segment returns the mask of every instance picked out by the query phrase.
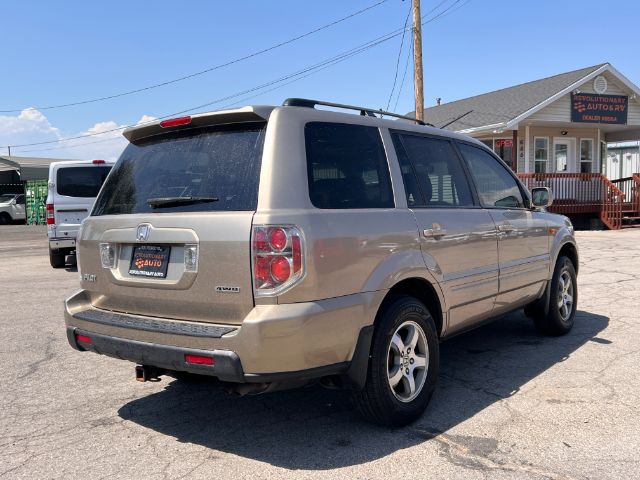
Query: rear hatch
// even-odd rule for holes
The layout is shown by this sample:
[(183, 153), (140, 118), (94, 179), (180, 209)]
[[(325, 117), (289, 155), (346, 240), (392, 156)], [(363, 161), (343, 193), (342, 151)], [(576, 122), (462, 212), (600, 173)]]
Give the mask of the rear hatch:
[(75, 238), (80, 225), (89, 214), (102, 185), (111, 169), (111, 165), (104, 165), (103, 163), (97, 164), (90, 164), (58, 167), (55, 175), (54, 220), (57, 238)]
[(266, 125), (264, 121), (196, 127), (187, 125), (133, 140), (116, 164), (97, 200), (91, 217), (85, 222), (79, 246), (82, 286), (90, 292), (93, 306), (104, 309), (147, 316), (217, 323), (239, 324), (253, 307), (250, 253), (250, 239), (252, 219), (257, 205), (259, 177)]

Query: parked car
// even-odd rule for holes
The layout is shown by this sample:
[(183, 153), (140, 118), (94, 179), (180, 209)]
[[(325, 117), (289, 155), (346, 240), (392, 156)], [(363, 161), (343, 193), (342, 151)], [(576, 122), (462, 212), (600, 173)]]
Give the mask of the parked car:
[(24, 194), (2, 194), (0, 197), (0, 225), (20, 221), (26, 220), (25, 207), (25, 198)]
[(49, 170), (48, 193), (46, 205), (50, 263), (53, 268), (61, 268), (65, 266), (66, 256), (75, 254), (77, 233), (81, 223), (89, 214), (99, 191), (114, 163), (109, 161), (101, 160), (91, 160), (89, 161), (65, 161), (51, 163)]
[(552, 201), (547, 188), (528, 193), (510, 169), (486, 146), (467, 136), (400, 120), (382, 119), (363, 107), (340, 106), (361, 111), (362, 115), (317, 109), (315, 105), (337, 105), (292, 98), (280, 107), (257, 106), (167, 120), (125, 130), (129, 143), (108, 178), (78, 237), (79, 267), (82, 290), (67, 299), (65, 312), (68, 340), (72, 347), (135, 362), (137, 380), (155, 379), (164, 374), (179, 377), (187, 373), (213, 376), (241, 393), (261, 393), (317, 381), (349, 389), (359, 412), (367, 419), (385, 425), (404, 425), (416, 419), (428, 405), (438, 377), (440, 341), (523, 306), (541, 332), (553, 335), (566, 334), (573, 326), (577, 302), (578, 252), (570, 220), (543, 210)]

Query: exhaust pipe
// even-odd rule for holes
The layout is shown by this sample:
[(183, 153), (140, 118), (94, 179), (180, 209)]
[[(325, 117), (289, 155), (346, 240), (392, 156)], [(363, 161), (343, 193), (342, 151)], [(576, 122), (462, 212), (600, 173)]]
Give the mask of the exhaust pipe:
[(222, 388), (229, 394), (234, 394), (239, 396), (252, 395), (256, 395), (290, 389), (303, 387), (309, 384), (309, 380), (297, 380), (297, 381), (258, 383), (227, 384)]
[(136, 381), (143, 382), (149, 381), (154, 382), (160, 382), (160, 376), (164, 373), (162, 370), (152, 366), (144, 365), (136, 365), (135, 370), (135, 375)]

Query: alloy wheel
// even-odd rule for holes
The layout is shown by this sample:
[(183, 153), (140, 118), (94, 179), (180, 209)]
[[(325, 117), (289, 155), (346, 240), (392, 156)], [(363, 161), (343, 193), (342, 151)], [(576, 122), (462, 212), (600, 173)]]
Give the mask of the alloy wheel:
[(558, 285), (558, 299), (557, 304), (560, 316), (563, 321), (567, 321), (570, 317), (572, 312), (574, 293), (573, 283), (569, 272), (565, 270), (560, 274)]
[(395, 397), (402, 402), (409, 402), (416, 398), (421, 392), (427, 377), (429, 358), (428, 346), (425, 333), (421, 326), (412, 321), (406, 321), (397, 328), (393, 335), (388, 349), (387, 362), (387, 374), (389, 385)]

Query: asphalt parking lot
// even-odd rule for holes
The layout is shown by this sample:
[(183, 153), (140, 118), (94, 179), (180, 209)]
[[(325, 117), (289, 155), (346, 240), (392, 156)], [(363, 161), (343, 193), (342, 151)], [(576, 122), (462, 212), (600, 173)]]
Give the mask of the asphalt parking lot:
[(581, 257), (579, 310), (574, 330), (564, 338), (541, 338), (521, 312), (443, 343), (439, 385), (428, 412), (414, 425), (394, 431), (365, 424), (353, 413), (341, 392), (314, 387), (253, 397), (230, 397), (207, 383), (188, 384), (164, 378), (160, 383), (135, 383), (133, 364), (73, 350), (67, 345), (62, 316), (62, 299), (78, 287), (75, 267), (55, 271), (49, 266), (44, 227), (4, 226), (0, 228), (0, 361), (4, 367), (0, 390), (0, 478), (143, 478), (147, 479), (204, 478), (372, 478), (621, 479), (640, 478), (640, 373), (640, 230), (615, 232), (578, 232)]

